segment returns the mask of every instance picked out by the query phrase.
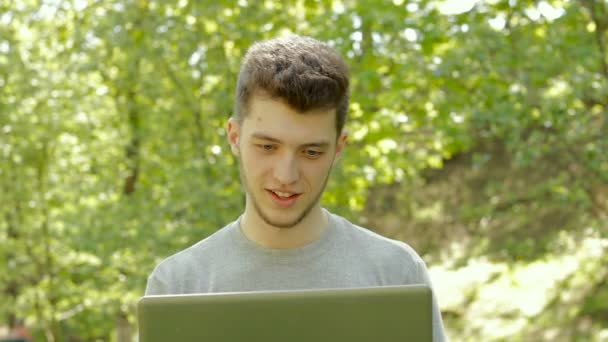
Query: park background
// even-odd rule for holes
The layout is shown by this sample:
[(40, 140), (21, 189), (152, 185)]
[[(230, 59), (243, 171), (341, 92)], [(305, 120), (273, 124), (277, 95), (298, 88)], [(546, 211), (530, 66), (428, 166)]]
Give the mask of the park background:
[(244, 207), (235, 160), (228, 151), (224, 128), (231, 111), (239, 61), (252, 42), (292, 32), (325, 40), (345, 55), (352, 70), (352, 98), (348, 127), (350, 142), (322, 200), (327, 208), (387, 236), (408, 242), (423, 256), (431, 272), (449, 335), (455, 341), (608, 341), (608, 319), (608, 4), (606, 0), (381, 1), (327, 0), (307, 1), (1, 0), (0, 15), (0, 327), (22, 319), (38, 341), (132, 341), (136, 335), (135, 303), (144, 291), (147, 276), (161, 259), (203, 238), (237, 217)]

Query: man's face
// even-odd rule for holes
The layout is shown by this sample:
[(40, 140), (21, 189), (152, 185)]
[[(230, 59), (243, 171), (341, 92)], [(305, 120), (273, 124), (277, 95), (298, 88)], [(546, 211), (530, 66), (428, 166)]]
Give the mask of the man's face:
[(281, 101), (256, 95), (251, 98), (248, 112), (240, 125), (234, 118), (230, 120), (228, 126), (228, 134), (233, 153), (239, 158), (241, 179), (246, 191), (248, 210), (254, 209), (256, 214), (269, 225), (280, 228), (290, 228), (298, 224), (314, 209), (318, 208), (318, 202), (323, 192), (335, 159), (341, 154), (347, 136), (343, 133), (338, 139), (335, 127), (335, 110), (317, 110), (302, 114), (293, 109)]

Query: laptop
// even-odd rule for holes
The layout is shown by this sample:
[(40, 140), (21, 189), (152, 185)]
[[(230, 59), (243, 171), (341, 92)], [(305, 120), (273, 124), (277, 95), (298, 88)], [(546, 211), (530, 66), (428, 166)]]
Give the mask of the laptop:
[(355, 342), (384, 341), (432, 341), (432, 297), (430, 287), (422, 285), (338, 289), (220, 293), (187, 295), (145, 296), (138, 303), (139, 342), (192, 341), (210, 341), (217, 342), (240, 341), (289, 342), (310, 341)]

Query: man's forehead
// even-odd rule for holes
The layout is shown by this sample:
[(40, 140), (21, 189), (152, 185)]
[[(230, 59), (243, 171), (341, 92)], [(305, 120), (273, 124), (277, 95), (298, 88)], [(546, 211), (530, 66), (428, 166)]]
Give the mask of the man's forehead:
[(295, 145), (314, 144), (321, 144), (330, 143), (336, 139), (336, 117), (335, 110), (331, 109), (319, 109), (305, 112), (301, 112), (288, 105), (285, 101), (267, 96), (257, 94), (252, 97), (248, 112), (243, 118), (242, 123), (242, 134), (252, 138), (270, 138), (266, 139)]

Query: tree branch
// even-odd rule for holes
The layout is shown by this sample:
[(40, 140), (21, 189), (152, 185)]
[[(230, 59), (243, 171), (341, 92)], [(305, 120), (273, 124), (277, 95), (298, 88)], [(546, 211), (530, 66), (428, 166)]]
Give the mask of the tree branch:
[(581, 0), (584, 6), (589, 10), (592, 20), (596, 27), (595, 32), (595, 37), (597, 45), (599, 50), (600, 56), (600, 65), (601, 71), (604, 77), (608, 80), (608, 63), (606, 60), (606, 50), (607, 52), (606, 44), (603, 38), (603, 34), (608, 30), (608, 24), (599, 18), (604, 16), (603, 10), (598, 12), (596, 0)]

